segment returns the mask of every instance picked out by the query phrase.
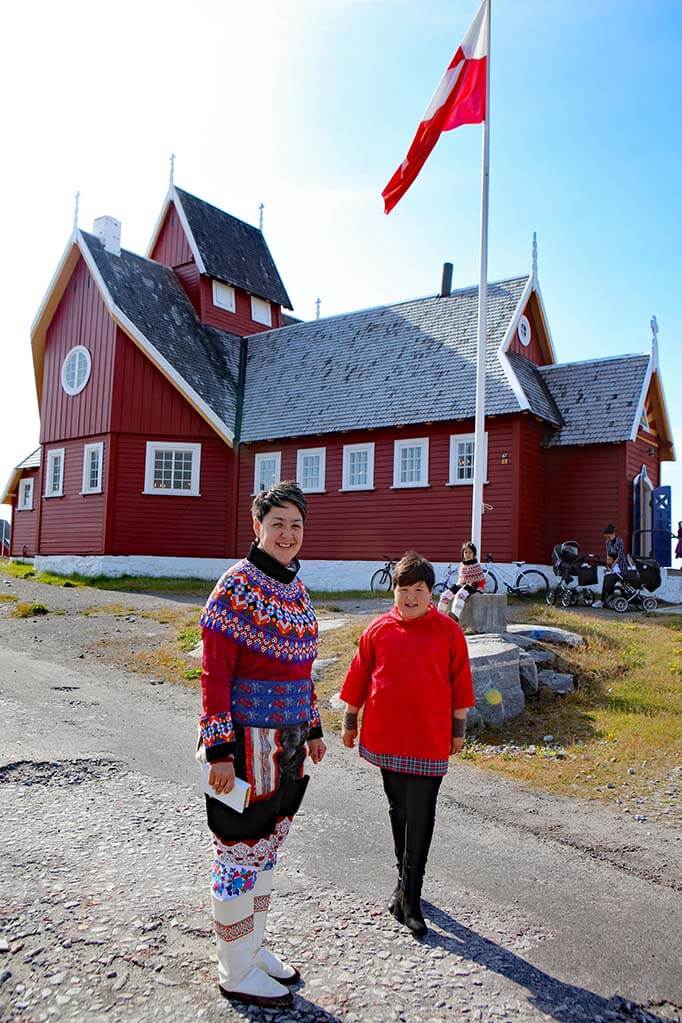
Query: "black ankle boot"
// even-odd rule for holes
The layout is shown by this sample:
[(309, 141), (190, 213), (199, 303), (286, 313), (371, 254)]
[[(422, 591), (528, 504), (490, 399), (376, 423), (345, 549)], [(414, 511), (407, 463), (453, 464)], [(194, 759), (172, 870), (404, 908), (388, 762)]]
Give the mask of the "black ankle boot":
[(421, 938), (425, 936), (428, 929), (423, 918), (421, 906), (421, 899), (422, 877), (410, 872), (407, 876), (403, 886), (401, 904), (403, 916), (403, 922), (415, 938)]
[(398, 920), (399, 924), (404, 922), (402, 903), (402, 882), (399, 877), (398, 883), (388, 902), (388, 910)]

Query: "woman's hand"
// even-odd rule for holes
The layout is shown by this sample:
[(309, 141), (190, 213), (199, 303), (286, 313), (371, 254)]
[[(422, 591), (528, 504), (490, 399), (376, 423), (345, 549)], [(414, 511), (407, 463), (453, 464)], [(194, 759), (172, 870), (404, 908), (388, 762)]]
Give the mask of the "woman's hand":
[(236, 777), (234, 763), (232, 762), (216, 762), (210, 764), (208, 778), (209, 784), (217, 794), (227, 794), (233, 789)]
[(341, 734), (343, 744), (347, 748), (353, 748), (355, 744), (355, 740), (357, 736), (358, 732), (357, 728), (353, 729), (343, 728)]
[(322, 739), (314, 739), (308, 741), (308, 753), (314, 764), (319, 764), (325, 756), (327, 749), (326, 745)]
[(464, 746), (465, 742), (465, 737), (452, 737), (451, 744), (450, 755), (455, 755), (460, 753)]

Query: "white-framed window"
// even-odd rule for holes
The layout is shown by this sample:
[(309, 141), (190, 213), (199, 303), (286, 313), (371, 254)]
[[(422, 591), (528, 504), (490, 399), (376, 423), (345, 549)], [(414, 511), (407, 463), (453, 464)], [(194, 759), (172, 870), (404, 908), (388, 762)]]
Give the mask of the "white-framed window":
[(256, 453), (254, 463), (254, 494), (257, 494), (279, 482), (281, 478), (281, 452), (277, 451)]
[(161, 442), (147, 442), (144, 494), (166, 495), (199, 496), (200, 476), (201, 444), (191, 443), (186, 444)]
[[(449, 485), (473, 484), (475, 447), (475, 434), (458, 434), (450, 436), (449, 467)], [(487, 432), (484, 436), (485, 442), (485, 449), (484, 453), (485, 465), (484, 477), (487, 482), (488, 437)]]
[(83, 466), (82, 494), (93, 494), (102, 492), (103, 467), (103, 460), (104, 446), (103, 441), (84, 445)]
[(81, 392), (85, 387), (90, 377), (91, 369), (91, 356), (87, 348), (79, 345), (71, 349), (66, 356), (62, 365), (61, 376), (62, 387), (67, 394), (72, 396)]
[(342, 490), (369, 490), (374, 489), (374, 465), (375, 445), (373, 441), (365, 444), (344, 445), (343, 454)]
[(418, 438), (407, 440), (397, 440), (394, 444), (394, 475), (393, 488), (422, 487), (428, 486), (428, 472), (429, 438)]
[(251, 296), (251, 317), (253, 321), (269, 326), (272, 326), (272, 313), (271, 304), (267, 301), (255, 296)]
[(235, 291), (233, 287), (213, 279), (212, 286), (212, 290), (213, 304), (217, 307), (234, 313), (236, 309)]
[(325, 491), (326, 448), (300, 449), (297, 453), (297, 480), (302, 490), (307, 493), (320, 493)]
[(45, 484), (45, 497), (56, 497), (63, 496), (63, 485), (65, 452), (63, 448), (61, 449), (52, 449), (47, 452), (47, 458)]
[(19, 485), (17, 508), (18, 511), (33, 510), (33, 504), (34, 478), (25, 478), (20, 480)]

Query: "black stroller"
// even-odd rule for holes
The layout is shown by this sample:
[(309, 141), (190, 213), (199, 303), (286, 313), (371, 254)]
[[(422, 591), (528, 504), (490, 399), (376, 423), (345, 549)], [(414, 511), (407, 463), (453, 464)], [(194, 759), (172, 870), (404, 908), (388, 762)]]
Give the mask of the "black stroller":
[(628, 557), (629, 567), (618, 580), (616, 589), (606, 602), (606, 606), (620, 613), (625, 613), (631, 608), (648, 612), (654, 611), (658, 606), (658, 600), (652, 593), (661, 586), (660, 564), (653, 558)]
[(569, 540), (555, 546), (552, 551), (552, 568), (559, 581), (556, 587), (548, 589), (546, 601), (549, 606), (560, 602), (562, 606), (567, 608), (573, 605), (591, 606), (596, 598), (595, 592), (590, 588), (598, 583), (597, 557), (591, 554), (582, 556), (578, 542)]

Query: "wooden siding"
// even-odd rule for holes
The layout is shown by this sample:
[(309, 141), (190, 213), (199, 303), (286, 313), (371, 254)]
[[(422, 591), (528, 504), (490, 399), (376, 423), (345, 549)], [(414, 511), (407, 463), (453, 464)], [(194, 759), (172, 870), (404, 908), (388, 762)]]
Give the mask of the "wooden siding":
[(516, 528), (513, 558), (536, 563), (548, 563), (550, 551), (545, 542), (545, 467), (541, 445), (545, 431), (543, 424), (527, 415), (515, 419), (515, 441), (513, 455), (514, 462), (515, 504), (513, 518)]
[[(28, 469), (22, 471), (16, 494), (12, 502), (12, 514), (10, 550), (10, 557), (32, 557), (36, 553), (40, 500), (40, 469)], [(32, 510), (19, 511), (17, 507), (20, 484), (23, 479), (34, 479)]]
[[(307, 495), (310, 510), (303, 553), (305, 559), (377, 560), (386, 556), (398, 556), (411, 547), (437, 561), (459, 561), (461, 545), (471, 536), (471, 485), (448, 486), (450, 433), (473, 433), (473, 422), (458, 423), (309, 437), (275, 443), (243, 446), (240, 452), (237, 545), (239, 554), (247, 550), (253, 534), (249, 512), (254, 482), (254, 455), (271, 449), (282, 453), (282, 478), (296, 478), (296, 454), (300, 448), (326, 447), (326, 493)], [(488, 479), (483, 498), (495, 508), (485, 515), (482, 546), (501, 562), (512, 557), (511, 493), (513, 489), (512, 464), (501, 465), (501, 453), (512, 449), (512, 417), (499, 417), (488, 422)], [(394, 441), (429, 436), (429, 488), (393, 489)], [(375, 443), (374, 491), (341, 492), (343, 445), (370, 441)]]
[(148, 434), (148, 439), (156, 439), (155, 434), (179, 436), (187, 439), (215, 436), (214, 431), (169, 381), (161, 373), (119, 327), (117, 333), (115, 362), (113, 376), (113, 398), (111, 424), (113, 432)]
[(604, 445), (572, 446), (545, 449), (543, 453), (545, 468), (545, 516), (544, 547), (548, 553), (556, 543), (571, 539), (577, 541), (584, 553), (595, 553), (602, 558), (604, 553), (604, 528), (609, 521), (617, 524), (625, 540), (628, 536), (622, 524), (626, 521), (624, 503), (626, 489), (623, 485), (625, 444), (605, 444)]
[(112, 508), (111, 539), (107, 554), (203, 557), (227, 557), (232, 548), (232, 478), (234, 470), (234, 453), (216, 436), (195, 436), (194, 440), (201, 443), (200, 497), (144, 494), (146, 451), (146, 441), (155, 440), (181, 443), (188, 440), (188, 435), (129, 434), (123, 433), (117, 437), (115, 470), (116, 488)]
[[(108, 432), (111, 406), (111, 385), (113, 370), (116, 330), (92, 277), (81, 258), (78, 263), (47, 331), (41, 408), (40, 413), (41, 425), (40, 444), (54, 444), (62, 440)], [(68, 352), (77, 345), (85, 346), (90, 353), (92, 365), (90, 377), (84, 389), (77, 395), (67, 395), (61, 384), (62, 365)]]
[(235, 286), (235, 313), (216, 307), (213, 301), (212, 279), (202, 275), (201, 280), (201, 306), (199, 314), (202, 322), (230, 332), (239, 336), (243, 336), (276, 328), (281, 326), (281, 307), (270, 302), (272, 313), (272, 327), (254, 321), (251, 317), (251, 295)]
[(521, 343), (516, 332), (511, 342), (508, 351), (514, 351), (538, 365), (545, 365), (551, 361), (548, 356), (550, 345), (543, 324), (537, 299), (533, 293), (526, 305), (524, 312), (531, 325), (531, 343), (526, 347)]
[(82, 495), (84, 445), (104, 441), (103, 466), (105, 475), (110, 450), (108, 436), (100, 434), (63, 442), (44, 445), (42, 453), (43, 466), (47, 466), (48, 452), (55, 448), (64, 448), (64, 463), (63, 496), (46, 498), (41, 493), (36, 497), (41, 503), (38, 548), (39, 554), (101, 554), (104, 550), (105, 493)]
[(154, 260), (174, 268), (194, 261), (191, 248), (173, 203), (171, 203), (168, 209), (162, 226), (150, 256)]

